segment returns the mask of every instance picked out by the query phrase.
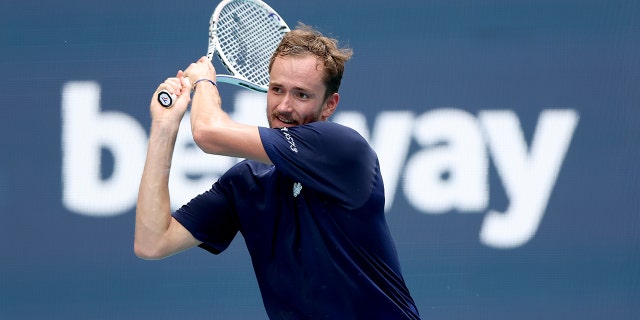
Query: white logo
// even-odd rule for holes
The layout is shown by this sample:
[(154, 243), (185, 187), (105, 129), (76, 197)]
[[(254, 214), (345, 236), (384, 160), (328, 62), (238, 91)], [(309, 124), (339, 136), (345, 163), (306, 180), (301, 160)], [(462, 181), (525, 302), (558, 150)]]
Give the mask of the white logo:
[[(393, 211), (395, 198), (402, 192), (408, 205), (422, 215), (459, 214), (484, 214), (478, 235), (480, 242), (488, 247), (508, 249), (522, 246), (534, 237), (545, 214), (547, 206), (579, 120), (578, 111), (571, 109), (541, 109), (531, 140), (527, 141), (515, 110), (479, 110), (477, 114), (454, 108), (437, 108), (424, 111), (386, 110), (377, 113), (371, 127), (365, 113), (344, 110), (333, 116), (333, 121), (354, 128), (371, 144), (378, 154), (385, 184), (385, 212)], [(101, 86), (95, 81), (66, 82), (62, 90), (62, 204), (70, 211), (83, 215), (109, 217), (127, 213), (135, 207), (140, 174), (144, 165), (148, 137), (144, 127), (133, 117), (123, 112), (101, 110)], [(209, 155), (196, 148), (189, 127), (189, 114), (182, 119), (176, 143), (169, 186), (174, 210), (207, 188), (239, 159)], [(232, 117), (240, 122), (266, 126), (266, 116), (256, 113), (254, 106), (267, 103), (264, 95), (244, 91), (237, 96)], [(101, 154), (105, 150), (113, 157), (113, 167), (108, 177), (101, 176)], [(490, 193), (497, 189), (503, 191), (509, 204), (500, 209), (493, 207)], [(296, 141), (285, 127), (282, 132), (292, 151), (297, 152)], [(296, 182), (293, 186), (293, 196), (299, 195), (303, 186)], [(490, 163), (496, 168), (497, 181), (489, 177)]]
[(281, 129), (281, 133), (282, 132), (289, 143), (290, 145), (290, 149), (297, 154), (298, 150), (294, 141), (292, 137), (288, 132), (288, 129), (285, 127)]
[(299, 195), (302, 189), (302, 185), (298, 182), (295, 182), (293, 185), (293, 196), (296, 197)]

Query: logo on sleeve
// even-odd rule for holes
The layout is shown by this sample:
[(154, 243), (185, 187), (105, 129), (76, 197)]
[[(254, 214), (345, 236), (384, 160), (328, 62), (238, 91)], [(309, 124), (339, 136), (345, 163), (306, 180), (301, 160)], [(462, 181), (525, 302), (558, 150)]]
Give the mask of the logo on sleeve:
[(280, 129), (284, 136), (287, 141), (289, 142), (290, 148), (293, 152), (297, 153), (298, 151), (298, 150), (292, 136), (291, 135), (286, 127)]

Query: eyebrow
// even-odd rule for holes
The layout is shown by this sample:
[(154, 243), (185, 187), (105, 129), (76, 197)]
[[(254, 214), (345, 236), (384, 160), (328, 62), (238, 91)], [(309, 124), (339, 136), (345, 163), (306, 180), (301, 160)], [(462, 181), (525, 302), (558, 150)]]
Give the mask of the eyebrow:
[[(312, 92), (312, 89), (298, 86), (294, 86), (292, 89), (292, 90), (301, 91), (308, 93)], [(271, 81), (269, 85), (269, 86), (273, 86), (284, 87), (284, 85), (276, 81)]]

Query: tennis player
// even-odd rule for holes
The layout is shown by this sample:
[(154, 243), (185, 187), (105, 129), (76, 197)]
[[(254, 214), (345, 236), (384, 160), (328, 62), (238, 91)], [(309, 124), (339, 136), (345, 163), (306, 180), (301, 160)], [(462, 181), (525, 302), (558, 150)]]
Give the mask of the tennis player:
[[(202, 58), (159, 86), (150, 105), (152, 121), (146, 162), (140, 186), (136, 213), (135, 254), (143, 259), (160, 259), (197, 245), (216, 255), (225, 250), (239, 231), (243, 236), (249, 251), (267, 314), (272, 319), (419, 319), (419, 314), (402, 276), (396, 251), (384, 215), (384, 190), (377, 155), (363, 138), (352, 129), (327, 121), (336, 109), (340, 98), (338, 91), (346, 62), (351, 56), (351, 50), (338, 47), (337, 40), (326, 37), (310, 27), (302, 25), (286, 35), (276, 50), (269, 65), (270, 81), (267, 97), (267, 115), (270, 128), (250, 126), (234, 122), (221, 108), (221, 101), (215, 82), (216, 74), (210, 60)], [(192, 107), (191, 120), (193, 137), (198, 146), (206, 153), (247, 158), (230, 169), (209, 189), (171, 214), (168, 181), (172, 155), (179, 124), (190, 102)], [(160, 106), (155, 97), (160, 90), (166, 90), (178, 97), (174, 107), (167, 109)], [(183, 78), (192, 78), (193, 86)]]

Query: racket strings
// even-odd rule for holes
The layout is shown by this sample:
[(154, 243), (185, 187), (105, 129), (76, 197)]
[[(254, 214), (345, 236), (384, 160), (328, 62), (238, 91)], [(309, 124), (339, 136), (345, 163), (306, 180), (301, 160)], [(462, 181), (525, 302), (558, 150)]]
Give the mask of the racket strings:
[(250, 1), (235, 1), (228, 4), (221, 12), (217, 24), (217, 35), (219, 43), (219, 49), (218, 53), (223, 61), (227, 60), (227, 67), (233, 69), (236, 73), (250, 81), (260, 85), (267, 86), (269, 82), (268, 66), (272, 55), (283, 35), (282, 26), (279, 22), (277, 17), (261, 6)]

